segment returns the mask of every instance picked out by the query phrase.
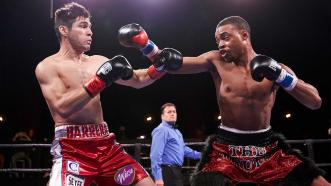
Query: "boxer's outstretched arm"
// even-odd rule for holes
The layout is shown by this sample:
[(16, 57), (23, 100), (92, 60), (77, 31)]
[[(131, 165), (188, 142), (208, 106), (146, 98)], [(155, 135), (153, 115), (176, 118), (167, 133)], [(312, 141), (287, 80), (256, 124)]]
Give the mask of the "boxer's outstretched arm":
[(120, 79), (115, 82), (118, 84), (119, 84), (132, 87), (137, 89), (145, 87), (151, 84), (157, 80), (158, 79), (152, 79), (147, 72), (149, 70), (147, 69), (139, 69), (132, 72), (134, 72), (132, 78), (127, 80), (124, 80)]
[(174, 49), (170, 48), (164, 48), (158, 55), (155, 59), (153, 64), (147, 69), (134, 70), (133, 75), (130, 79), (126, 79), (126, 81), (120, 80), (116, 81), (116, 83), (129, 86), (136, 88), (141, 88), (147, 86), (151, 84), (165, 75), (168, 71), (177, 70), (181, 68), (182, 62), (183, 61), (182, 54), (178, 51)]
[[(42, 61), (44, 62), (39, 63), (35, 70), (35, 73), (40, 86), (44, 97), (49, 105), (51, 112), (55, 112), (59, 114), (64, 117), (66, 117), (81, 108), (89, 102), (91, 98), (84, 88), (82, 87), (68, 91), (54, 68), (51, 64), (47, 64), (47, 61)], [(93, 99), (100, 99), (97, 97)]]
[[(173, 71), (168, 71), (168, 73), (175, 74), (189, 74), (196, 73), (205, 72), (209, 70), (210, 64), (207, 59), (206, 56), (202, 55), (201, 56), (195, 57), (184, 57), (183, 60), (183, 64), (180, 68)], [(132, 78), (128, 80), (125, 81), (120, 79), (115, 82), (122, 85), (130, 86), (136, 88), (142, 88), (151, 84), (160, 78), (154, 78), (149, 71), (151, 68), (147, 69), (144, 69), (134, 70), (134, 74)]]
[(211, 69), (212, 65), (212, 60), (214, 57), (215, 53), (212, 51), (200, 55), (196, 57), (183, 57), (183, 62), (182, 67), (175, 71), (171, 71), (168, 73), (175, 74), (193, 74), (198, 73), (207, 72)]
[[(298, 79), (298, 81), (295, 87), (291, 91), (287, 92), (291, 95), (302, 104), (311, 109), (319, 109), (321, 106), (322, 101), (318, 91), (315, 87), (310, 84), (307, 83), (300, 79)], [(280, 64), (282, 67), (290, 73), (295, 75), (294, 72), (290, 68), (283, 64)]]

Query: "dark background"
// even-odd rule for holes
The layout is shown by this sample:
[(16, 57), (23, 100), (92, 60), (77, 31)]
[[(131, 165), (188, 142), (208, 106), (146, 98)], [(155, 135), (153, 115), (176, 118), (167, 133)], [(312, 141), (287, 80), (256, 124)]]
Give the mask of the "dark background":
[[(331, 77), (330, 73), (331, 51), (331, 4), (329, 0), (279, 0), (275, 1), (267, 0), (82, 0), (77, 1), (91, 10), (93, 27), (93, 43), (89, 55), (98, 54), (110, 57), (120, 54), (126, 56), (134, 68), (145, 68), (150, 65), (148, 60), (137, 50), (120, 46), (117, 40), (117, 30), (123, 25), (134, 22), (141, 24), (155, 43), (161, 48), (168, 47), (176, 48), (186, 56), (196, 56), (207, 51), (216, 49), (214, 35), (215, 27), (220, 20), (230, 15), (239, 15), (246, 19), (250, 24), (252, 32), (252, 42), (256, 52), (268, 55), (292, 68), (299, 78), (313, 85), (318, 89), (323, 101), (321, 109), (313, 111), (301, 105), (283, 90), (279, 90), (274, 108), (271, 122), (274, 129), (285, 134), (288, 139), (327, 138), (327, 129), (330, 124), (330, 97)], [(6, 0), (1, 2), (1, 30), (0, 44), (1, 48), (0, 75), (0, 114), (6, 117), (6, 122), (0, 125), (0, 143), (8, 143), (17, 131), (31, 128), (35, 129), (37, 141), (42, 141), (46, 137), (49, 143), (53, 135), (53, 123), (39, 86), (34, 74), (34, 70), (37, 64), (46, 57), (57, 52), (59, 46), (53, 28), (53, 20), (51, 16), (51, 5), (49, 0)], [(179, 122), (180, 128), (186, 138), (196, 138), (201, 136), (198, 131), (202, 131), (204, 135), (214, 132), (218, 124), (217, 118), (218, 110), (213, 82), (208, 73), (190, 75), (168, 75), (152, 85), (139, 90), (119, 85), (113, 85), (102, 92), (102, 99), (105, 119), (108, 123), (112, 131), (118, 132), (119, 126), (125, 126), (129, 137), (134, 139), (139, 135), (144, 134), (150, 137), (150, 131), (161, 122), (159, 108), (165, 102), (176, 103), (179, 114)], [(53, 0), (53, 11), (69, 1), (59, 0)], [(149, 124), (143, 119), (148, 115), (154, 116), (154, 121)], [(283, 117), (286, 112), (292, 112), (293, 117), (287, 120)]]

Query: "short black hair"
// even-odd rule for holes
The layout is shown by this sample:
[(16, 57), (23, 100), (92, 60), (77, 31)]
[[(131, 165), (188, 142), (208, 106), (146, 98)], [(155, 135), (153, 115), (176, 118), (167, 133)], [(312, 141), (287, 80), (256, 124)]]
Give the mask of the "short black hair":
[(60, 25), (66, 26), (70, 29), (73, 23), (76, 19), (78, 17), (90, 18), (91, 16), (89, 11), (83, 6), (75, 2), (71, 2), (66, 4), (62, 7), (56, 10), (55, 13), (54, 28), (59, 41), (61, 40), (59, 29), (58, 29)]
[(239, 29), (243, 29), (247, 31), (249, 34), (250, 36), (251, 31), (250, 26), (246, 20), (239, 16), (230, 16), (225, 18), (219, 22), (216, 28), (216, 30), (221, 26), (223, 26), (229, 24), (233, 25)]

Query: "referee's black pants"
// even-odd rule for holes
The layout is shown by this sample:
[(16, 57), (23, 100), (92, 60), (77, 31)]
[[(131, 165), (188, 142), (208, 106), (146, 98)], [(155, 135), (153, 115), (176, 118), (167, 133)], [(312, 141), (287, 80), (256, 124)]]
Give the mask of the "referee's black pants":
[(183, 186), (183, 178), (181, 170), (182, 168), (178, 166), (168, 165), (163, 165), (161, 166), (162, 170), (162, 174), (164, 185), (165, 186)]

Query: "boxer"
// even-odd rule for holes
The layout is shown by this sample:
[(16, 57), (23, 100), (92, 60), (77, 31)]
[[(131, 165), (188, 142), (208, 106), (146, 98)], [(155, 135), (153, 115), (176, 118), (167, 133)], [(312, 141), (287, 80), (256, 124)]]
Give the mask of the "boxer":
[[(212, 50), (195, 57), (183, 57), (182, 67), (174, 71), (167, 71), (173, 74), (190, 74), (206, 72), (210, 73), (216, 89), (216, 94), (222, 120), (218, 133), (207, 141), (206, 149), (191, 180), (191, 186), (205, 186), (234, 185), (240, 183), (248, 183), (260, 185), (309, 185), (318, 186), (331, 185), (323, 177), (324, 171), (317, 167), (313, 162), (296, 152), (285, 143), (284, 138), (272, 131), (270, 122), (272, 109), (276, 98), (276, 94), (280, 87), (300, 103), (310, 109), (320, 109), (322, 101), (316, 88), (310, 84), (297, 77), (291, 68), (265, 55), (256, 54), (251, 43), (251, 31), (248, 22), (239, 16), (230, 16), (220, 21), (216, 28), (215, 35), (218, 50)], [(123, 42), (120, 36), (120, 42), (125, 46), (138, 48), (148, 57), (155, 55), (157, 48), (148, 38), (145, 31), (137, 25), (132, 25), (134, 32), (126, 33), (129, 42)]]
[[(77, 3), (69, 3), (55, 11), (55, 30), (60, 43), (60, 47), (58, 52), (46, 58), (36, 66), (35, 73), (55, 124), (55, 136), (52, 144), (51, 153), (53, 157), (53, 164), (48, 186), (69, 186), (73, 185), (88, 186), (93, 183), (99, 186), (133, 185), (140, 186), (154, 186), (154, 182), (140, 164), (124, 151), (121, 145), (116, 142), (115, 135), (108, 130), (108, 126), (104, 120), (100, 97), (100, 93), (106, 88), (115, 83), (136, 88), (141, 88), (149, 85), (158, 80), (145, 69), (134, 70), (128, 61), (124, 56), (116, 56), (110, 59), (100, 55), (86, 55), (85, 52), (89, 51), (93, 36), (89, 10)], [(157, 63), (166, 66), (174, 57), (180, 59), (180, 53), (163, 59)], [(157, 72), (161, 73), (167, 68), (163, 68)]]

